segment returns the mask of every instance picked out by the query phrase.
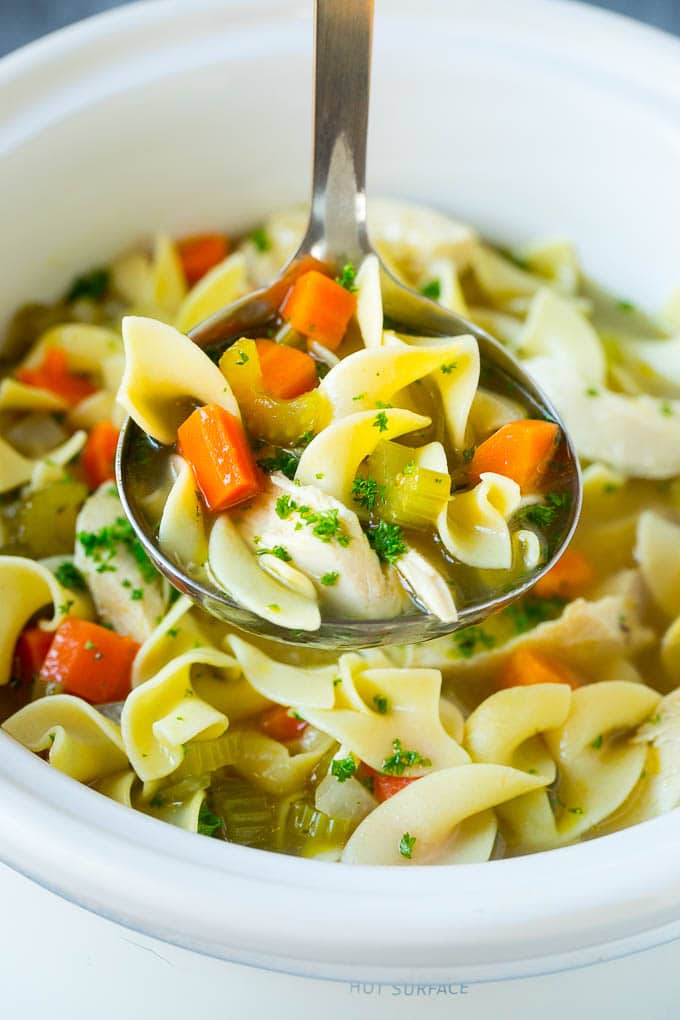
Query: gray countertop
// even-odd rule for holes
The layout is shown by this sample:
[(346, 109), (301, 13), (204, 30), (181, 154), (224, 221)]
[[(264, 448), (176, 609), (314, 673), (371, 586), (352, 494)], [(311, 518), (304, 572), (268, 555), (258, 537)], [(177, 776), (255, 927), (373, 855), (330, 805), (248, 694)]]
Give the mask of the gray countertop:
[[(0, 0), (0, 56), (51, 31), (88, 16), (121, 5), (124, 0)], [(623, 13), (680, 35), (680, 2), (676, 0), (594, 0), (596, 5)]]

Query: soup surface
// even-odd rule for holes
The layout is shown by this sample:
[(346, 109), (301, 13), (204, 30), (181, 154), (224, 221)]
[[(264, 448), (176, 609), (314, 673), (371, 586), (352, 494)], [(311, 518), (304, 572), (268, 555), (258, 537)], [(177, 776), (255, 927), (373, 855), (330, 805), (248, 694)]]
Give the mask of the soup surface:
[[(521, 358), (563, 416), (584, 465), (584, 510), (574, 540), (560, 560), (523, 599), (483, 623), (425, 644), (332, 655), (256, 639), (214, 620), (171, 589), (154, 569), (124, 515), (113, 481), (113, 454), (125, 407), (150, 435), (139, 443), (138, 497), (167, 554), (193, 572), (210, 578), (262, 616), (312, 630), (323, 617), (378, 617), (422, 610), (444, 618), (541, 565), (565, 511), (560, 435), (522, 396), (478, 375), (476, 344), (468, 338), (408, 338), (385, 329), (368, 265), (345, 268), (337, 281), (324, 270), (285, 300), (266, 330), (204, 355), (183, 334), (211, 313), (273, 278), (295, 248), (306, 224), (301, 210), (279, 212), (246, 237), (157, 238), (150, 251), (134, 250), (74, 281), (61, 301), (17, 311), (2, 348), (7, 366), (0, 388), (0, 711), (5, 732), (67, 775), (145, 814), (228, 842), (345, 863), (424, 864), (458, 863), (558, 847), (641, 821), (680, 804), (680, 438), (679, 301), (657, 319), (605, 293), (583, 275), (572, 244), (552, 241), (509, 254), (482, 242), (473, 230), (429, 209), (377, 200), (371, 210), (371, 233), (384, 260), (405, 282), (477, 322)], [(215, 434), (231, 455), (230, 472), (216, 471), (210, 445)], [(340, 306), (344, 314), (330, 322), (321, 314)], [(328, 291), (321, 306), (311, 300), (318, 286)]]

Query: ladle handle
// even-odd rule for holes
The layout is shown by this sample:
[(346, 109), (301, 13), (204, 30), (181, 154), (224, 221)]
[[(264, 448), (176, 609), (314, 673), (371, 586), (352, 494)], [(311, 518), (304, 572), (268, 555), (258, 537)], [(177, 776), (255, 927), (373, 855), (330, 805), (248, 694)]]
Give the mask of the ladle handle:
[(302, 247), (318, 257), (333, 260), (355, 260), (369, 249), (366, 231), (365, 178), (373, 14), (373, 0), (315, 0), (315, 54), (314, 143), (311, 214), (306, 237)]

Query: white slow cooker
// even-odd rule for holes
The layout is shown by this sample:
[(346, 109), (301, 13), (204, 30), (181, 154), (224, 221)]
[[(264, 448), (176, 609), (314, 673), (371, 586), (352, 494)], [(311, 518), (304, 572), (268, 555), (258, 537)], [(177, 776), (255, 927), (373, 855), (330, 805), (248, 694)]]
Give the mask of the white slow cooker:
[[(249, 1017), (454, 1017), (636, 1017), (676, 1017), (680, 980), (680, 811), (626, 831), (555, 852), (456, 868), (376, 869), (308, 862), (199, 838), (125, 809), (68, 779), (0, 734), (0, 901), (3, 919), (0, 952), (0, 1016), (150, 1020), (242, 1012)], [(368, 191), (411, 197), (447, 209), (505, 244), (559, 233), (576, 239), (587, 270), (617, 292), (653, 309), (680, 283), (680, 43), (655, 31), (570, 1), (533, 0), (377, 0)], [(269, 210), (307, 195), (310, 145), (311, 0), (153, 0), (118, 9), (37, 42), (0, 62), (1, 319), (26, 300), (55, 297), (73, 275), (162, 228), (182, 234), (219, 225), (241, 230)]]

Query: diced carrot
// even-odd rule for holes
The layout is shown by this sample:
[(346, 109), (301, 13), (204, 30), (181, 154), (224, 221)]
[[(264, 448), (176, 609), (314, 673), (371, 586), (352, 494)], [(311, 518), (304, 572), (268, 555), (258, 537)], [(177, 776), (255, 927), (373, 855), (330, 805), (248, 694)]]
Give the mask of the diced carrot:
[(110, 421), (101, 421), (94, 426), (90, 432), (82, 454), (82, 463), (89, 489), (97, 489), (103, 482), (115, 479), (114, 460), (119, 436), (119, 432)]
[(594, 580), (594, 572), (591, 564), (584, 554), (575, 549), (568, 548), (552, 568), (533, 586), (532, 593), (542, 598), (556, 598), (573, 599), (583, 594)]
[(333, 267), (309, 255), (305, 255), (289, 265), (284, 272), (267, 290), (267, 300), (271, 307), (273, 312), (278, 312), (298, 279), (308, 272), (313, 270), (330, 275)]
[(54, 633), (43, 630), (38, 627), (32, 627), (24, 630), (20, 635), (15, 646), (12, 673), (12, 677), (20, 683), (25, 684), (32, 682), (39, 673), (54, 638)]
[(123, 636), (91, 622), (69, 617), (62, 622), (57, 630), (40, 672), (40, 678), (47, 683), (58, 683), (65, 693), (76, 695), (94, 704), (123, 700), (130, 691), (131, 671), (133, 660), (140, 646), (131, 637)]
[(477, 477), (485, 472), (494, 472), (510, 478), (517, 482), (522, 492), (533, 492), (546, 471), (559, 439), (560, 431), (558, 424), (540, 420), (527, 419), (509, 423), (503, 426), (476, 448), (470, 464), (470, 474)]
[(377, 771), (365, 763), (361, 763), (357, 771), (357, 777), (360, 781), (371, 780), (371, 789), (380, 803), (384, 802), (421, 777), (417, 776), (411, 777), (390, 775)]
[(550, 683), (564, 683), (574, 688), (580, 686), (571, 669), (549, 656), (526, 647), (519, 648), (510, 655), (502, 667), (499, 680), (499, 686), (505, 688), (528, 685)]
[(308, 354), (295, 348), (264, 339), (259, 339), (256, 343), (265, 388), (270, 395), (282, 400), (292, 399), (315, 388), (318, 382), (315, 360)]
[(210, 404), (196, 409), (184, 422), (178, 430), (179, 451), (191, 465), (196, 481), (209, 510), (214, 512), (226, 510), (254, 496), (260, 489), (260, 475), (241, 423), (236, 417), (217, 404)]
[(283, 305), (281, 311), (283, 316), (296, 331), (332, 350), (339, 346), (344, 336), (350, 319), (356, 308), (356, 299), (355, 295), (322, 273), (312, 270), (299, 277)]
[(17, 379), (25, 384), (48, 390), (66, 401), (70, 406), (74, 406), (82, 400), (96, 391), (96, 388), (86, 377), (69, 372), (67, 351), (58, 347), (51, 347), (46, 350), (42, 365), (36, 368), (24, 368), (17, 371)]
[(305, 720), (297, 718), (289, 713), (289, 709), (284, 706), (276, 705), (261, 714), (259, 718), (259, 727), (265, 734), (273, 739), (284, 743), (295, 739), (307, 728), (308, 724)]
[(229, 247), (227, 238), (220, 234), (203, 234), (185, 238), (179, 241), (177, 246), (185, 277), (188, 285), (192, 286), (212, 268), (226, 257)]

